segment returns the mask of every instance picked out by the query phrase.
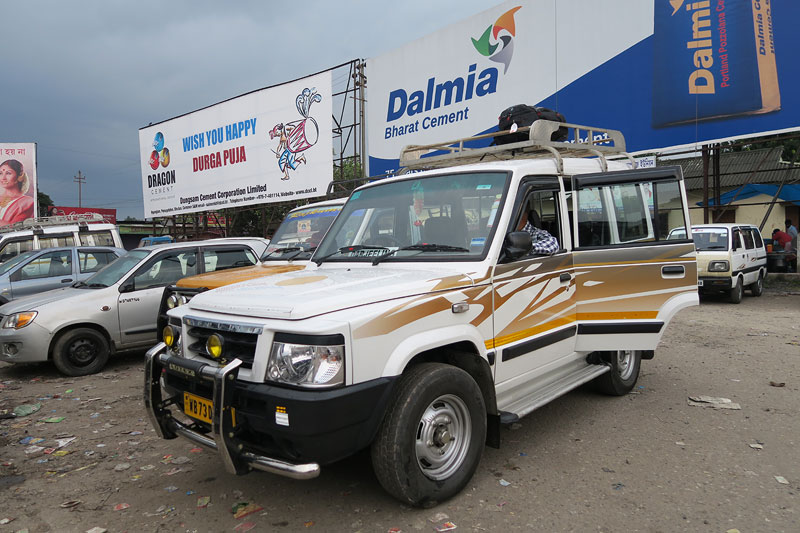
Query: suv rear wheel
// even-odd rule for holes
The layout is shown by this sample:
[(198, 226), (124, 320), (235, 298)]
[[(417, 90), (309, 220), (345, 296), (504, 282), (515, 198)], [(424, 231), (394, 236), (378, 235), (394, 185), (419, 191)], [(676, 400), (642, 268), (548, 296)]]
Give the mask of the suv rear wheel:
[(763, 295), (763, 274), (759, 272), (759, 277), (755, 283), (751, 284), (749, 288), (752, 295), (756, 297)]
[(483, 397), (477, 384), (469, 374), (459, 368), (439, 363), (423, 363), (409, 369), (400, 379), (371, 450), (372, 462), (377, 478), (385, 490), (401, 501), (417, 506), (430, 507), (455, 495), (469, 482), (479, 463), (486, 436), (486, 412)]
[(635, 350), (616, 350), (618, 351), (600, 352), (600, 357), (611, 365), (611, 371), (604, 374), (594, 380), (594, 385), (597, 390), (605, 394), (619, 396), (625, 395), (631, 391), (635, 385), (638, 379), (640, 369), (642, 352)]

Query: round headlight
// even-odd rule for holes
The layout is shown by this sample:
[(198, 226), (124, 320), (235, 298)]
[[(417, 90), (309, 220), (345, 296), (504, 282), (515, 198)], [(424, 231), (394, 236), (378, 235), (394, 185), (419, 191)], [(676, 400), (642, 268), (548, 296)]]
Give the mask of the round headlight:
[(168, 297), (167, 302), (167, 306), (169, 309), (173, 309), (178, 306), (179, 306), (178, 295), (176, 294), (172, 294)]
[(206, 350), (209, 355), (218, 360), (221, 357), (223, 349), (223, 338), (216, 334), (212, 334), (207, 340), (206, 345)]
[(164, 327), (162, 331), (163, 339), (164, 343), (171, 348), (174, 344), (177, 337), (177, 333), (172, 326), (169, 325)]

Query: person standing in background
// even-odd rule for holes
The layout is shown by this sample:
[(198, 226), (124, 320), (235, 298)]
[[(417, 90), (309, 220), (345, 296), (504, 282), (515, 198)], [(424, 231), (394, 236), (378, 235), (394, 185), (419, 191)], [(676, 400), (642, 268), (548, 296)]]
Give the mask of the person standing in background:
[(798, 232), (797, 228), (793, 225), (791, 219), (787, 219), (785, 220), (786, 232), (791, 238), (796, 239), (798, 236)]
[(29, 189), (29, 180), (24, 170), (22, 163), (15, 159), (9, 159), (0, 164), (0, 188), (2, 192), (0, 196), (0, 226), (3, 226), (23, 221), (34, 216), (34, 201), (32, 197), (26, 195)]

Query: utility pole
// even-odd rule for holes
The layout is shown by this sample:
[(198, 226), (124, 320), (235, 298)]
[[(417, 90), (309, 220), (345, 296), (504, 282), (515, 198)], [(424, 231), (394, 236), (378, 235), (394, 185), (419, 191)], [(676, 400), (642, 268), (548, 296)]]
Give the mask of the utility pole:
[(79, 208), (82, 207), (81, 184), (85, 183), (86, 177), (82, 175), (80, 169), (77, 176), (74, 176), (73, 181), (77, 183), (78, 183), (79, 197)]

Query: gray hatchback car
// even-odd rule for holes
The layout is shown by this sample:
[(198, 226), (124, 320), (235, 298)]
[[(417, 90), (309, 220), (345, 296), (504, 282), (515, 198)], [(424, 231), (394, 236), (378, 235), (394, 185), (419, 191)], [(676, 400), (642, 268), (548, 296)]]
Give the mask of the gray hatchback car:
[(76, 247), (62, 247), (28, 251), (16, 256), (0, 265), (0, 305), (20, 297), (68, 286), (77, 281), (83, 281), (102, 268), (127, 252), (121, 248), (102, 246), (80, 246)]

